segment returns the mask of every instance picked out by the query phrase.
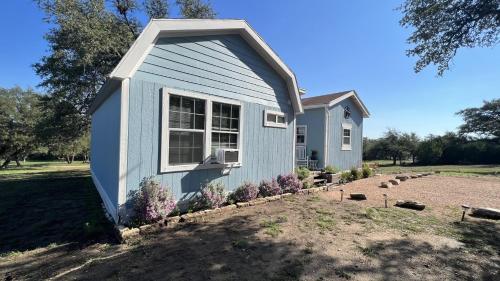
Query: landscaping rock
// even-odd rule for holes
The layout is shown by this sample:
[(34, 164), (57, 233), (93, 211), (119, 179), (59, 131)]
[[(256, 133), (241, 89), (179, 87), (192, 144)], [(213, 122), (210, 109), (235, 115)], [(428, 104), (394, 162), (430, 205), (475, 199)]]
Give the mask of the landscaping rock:
[(399, 175), (395, 177), (397, 179), (401, 181), (405, 181), (410, 178), (406, 175)]
[(392, 183), (388, 182), (381, 182), (381, 183), (380, 187), (385, 188), (390, 188), (392, 187)]
[(230, 210), (238, 208), (237, 207), (237, 205), (235, 204), (231, 204), (220, 208), (222, 212)]
[(288, 197), (288, 196), (292, 196), (294, 194), (290, 193), (285, 193), (281, 195), (281, 198)]
[(121, 225), (119, 226), (117, 226), (118, 237), (121, 242), (124, 242), (132, 238), (139, 236), (139, 228), (132, 228), (130, 229)]
[(472, 208), (471, 209), (471, 215), (477, 217), (493, 219), (497, 220), (500, 219), (500, 211), (499, 209), (487, 208), (478, 208), (474, 207)]
[(417, 210), (421, 210), (425, 209), (425, 205), (422, 203), (417, 201), (409, 200), (397, 200), (395, 206), (399, 207), (412, 209)]
[(239, 202), (237, 203), (236, 204), (236, 205), (238, 208), (245, 207), (249, 206), (249, 202)]
[(166, 225), (178, 223), (180, 220), (181, 219), (180, 216), (175, 216), (171, 217), (167, 217), (164, 222)]
[(390, 179), (389, 182), (394, 185), (399, 185), (400, 181), (399, 179)]
[(416, 175), (413, 175), (409, 176), (413, 179), (415, 179), (419, 177)]
[(365, 194), (361, 193), (351, 193), (350, 196), (351, 199), (354, 200), (366, 200), (367, 198)]
[(378, 173), (373, 176), (379, 177), (383, 175), (379, 173)]
[(417, 174), (416, 176), (419, 178), (423, 177), (423, 174)]

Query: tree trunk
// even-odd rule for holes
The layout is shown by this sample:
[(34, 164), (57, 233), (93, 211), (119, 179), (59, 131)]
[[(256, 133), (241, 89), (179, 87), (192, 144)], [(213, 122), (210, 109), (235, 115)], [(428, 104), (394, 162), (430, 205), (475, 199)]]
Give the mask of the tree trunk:
[(67, 163), (67, 164), (71, 164), (71, 160), (68, 154), (67, 156), (66, 154), (65, 159)]
[(393, 166), (397, 165), (396, 164), (397, 158), (396, 156), (393, 156)]
[(2, 165), (1, 164), (0, 168), (2, 168), (2, 169), (7, 167), (11, 161), (9, 160), (11, 159), (6, 159)]
[(21, 164), (17, 158), (16, 161), (15, 159), (16, 165), (17, 167), (21, 167)]
[(75, 155), (73, 153), (71, 156), (71, 163), (73, 163)]
[(412, 155), (412, 164), (415, 164), (415, 160), (416, 156), (414, 155)]

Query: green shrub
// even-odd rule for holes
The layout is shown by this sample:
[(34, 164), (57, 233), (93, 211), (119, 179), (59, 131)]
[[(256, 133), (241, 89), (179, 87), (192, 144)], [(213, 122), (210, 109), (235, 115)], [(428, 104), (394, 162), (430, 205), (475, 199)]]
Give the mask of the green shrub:
[(302, 180), (303, 180), (309, 177), (310, 173), (310, 170), (304, 167), (300, 167), (296, 169), (296, 173), (299, 179)]
[(362, 171), (362, 176), (363, 178), (367, 178), (371, 176), (372, 172), (372, 171), (368, 165), (367, 164), (363, 164)]
[(357, 169), (359, 168), (353, 167), (350, 170), (351, 177), (351, 181), (353, 181), (361, 178), (361, 174), (359, 170)]
[(304, 183), (303, 181), (303, 189), (308, 189), (312, 187), (312, 185), (309, 181), (305, 181)]
[(327, 165), (324, 170), (324, 172), (330, 174), (334, 174), (338, 172), (338, 171), (339, 170), (334, 167), (330, 165)]
[(351, 181), (351, 173), (348, 171), (344, 172), (342, 172), (340, 176), (339, 183), (346, 183)]

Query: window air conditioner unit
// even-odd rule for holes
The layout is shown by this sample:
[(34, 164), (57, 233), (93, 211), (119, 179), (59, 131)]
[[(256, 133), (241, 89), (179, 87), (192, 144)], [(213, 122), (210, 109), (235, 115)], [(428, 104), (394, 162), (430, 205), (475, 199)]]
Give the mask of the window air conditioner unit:
[(216, 153), (217, 163), (222, 164), (232, 164), (239, 163), (239, 150), (237, 149), (229, 149), (226, 148), (222, 149), (217, 149)]

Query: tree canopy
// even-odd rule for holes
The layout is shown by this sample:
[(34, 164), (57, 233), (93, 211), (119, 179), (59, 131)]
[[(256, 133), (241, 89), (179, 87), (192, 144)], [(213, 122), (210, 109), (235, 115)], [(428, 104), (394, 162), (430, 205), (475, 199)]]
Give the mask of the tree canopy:
[(459, 127), (459, 132), (462, 134), (475, 134), (487, 137), (500, 138), (500, 99), (494, 99), (490, 101), (484, 101), (483, 107), (475, 108), (467, 108), (456, 113), (459, 115), (461, 115), (465, 123)]
[(459, 48), (490, 47), (500, 43), (500, 1), (496, 0), (407, 0), (400, 8), (404, 15), (400, 22), (401, 26), (414, 28), (413, 32), (407, 41), (415, 47), (407, 51), (407, 55), (418, 57), (414, 70), (418, 72), (430, 64), (437, 65), (437, 73), (440, 77), (449, 67), (452, 60)]

